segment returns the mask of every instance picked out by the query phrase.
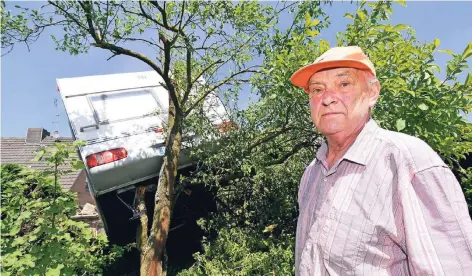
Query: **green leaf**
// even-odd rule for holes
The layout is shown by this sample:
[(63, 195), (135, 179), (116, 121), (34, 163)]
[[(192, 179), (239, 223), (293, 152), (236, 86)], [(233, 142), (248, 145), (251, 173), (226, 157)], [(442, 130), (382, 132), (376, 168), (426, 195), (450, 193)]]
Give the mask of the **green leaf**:
[(414, 97), (416, 97), (416, 93), (414, 91), (410, 90), (405, 90), (405, 92), (406, 92)]
[(432, 69), (438, 71), (436, 72), (440, 72), (440, 67), (439, 66), (435, 64), (431, 64), (429, 67)]
[(11, 229), (10, 228), (9, 235), (13, 236), (17, 234), (18, 232), (19, 234), (20, 229), (20, 225), (15, 223)]
[(330, 50), (330, 45), (328, 41), (321, 39), (320, 42), (320, 52), (322, 52), (322, 53), (328, 50), (329, 48)]
[(33, 258), (31, 254), (27, 254), (23, 256), (19, 261), (20, 264), (23, 265), (30, 267), (35, 267), (35, 262), (34, 264)]
[(418, 107), (419, 108), (424, 111), (428, 110), (429, 109), (427, 105), (423, 103), (421, 104), (419, 104)]
[(470, 57), (471, 55), (472, 57), (472, 42), (469, 42), (468, 46), (467, 46), (462, 55), (462, 57), (464, 60)]
[(266, 226), (264, 230), (263, 229), (263, 233), (269, 232), (273, 232), (273, 231), (277, 225), (278, 224), (274, 224)]
[(65, 266), (62, 264), (58, 264), (56, 268), (52, 269), (53, 268), (48, 268), (46, 272), (46, 275), (49, 276), (57, 276), (61, 275), (61, 269)]
[(79, 170), (85, 168), (85, 167), (84, 163), (80, 160), (78, 160), (74, 162), (71, 162), (71, 165), (74, 170)]
[(403, 130), (406, 126), (406, 121), (403, 119), (397, 119), (396, 123), (396, 127), (397, 131), (399, 131)]
[(434, 47), (435, 45), (434, 49), (438, 47), (440, 45), (440, 41), (437, 37), (434, 41)]
[(406, 7), (406, 1), (404, 0), (394, 0), (393, 2), (400, 4), (401, 4), (401, 5)]
[(308, 35), (314, 37), (318, 35), (319, 33), (319, 31), (315, 30), (308, 30), (306, 31)]
[(30, 242), (34, 241), (39, 237), (36, 235), (32, 234), (28, 237), (28, 241)]
[(443, 52), (451, 55), (454, 53), (450, 50), (438, 50), (438, 52)]
[(20, 216), (24, 218), (30, 218), (31, 216), (31, 211), (27, 210), (28, 211), (24, 211), (23, 214), (22, 212)]
[(466, 79), (464, 83), (465, 85), (469, 85), (472, 84), (472, 73), (470, 72), (468, 72)]
[(305, 26), (309, 26), (309, 25), (311, 21), (311, 17), (309, 13), (310, 12), (306, 12), (305, 17)]
[(17, 246), (25, 244), (26, 241), (24, 237), (17, 237), (17, 239), (16, 237), (11, 245), (14, 247), (18, 247)]
[(44, 149), (40, 149), (36, 154), (32, 161), (37, 162), (41, 160), (44, 156), (46, 152), (46, 150)]
[(358, 15), (361, 20), (362, 23), (365, 23), (366, 21), (366, 15), (365, 11), (361, 10), (358, 10), (356, 14)]
[(396, 25), (393, 29), (395, 31), (399, 31), (404, 30), (410, 28), (408, 25), (404, 24), (400, 24)]
[(317, 26), (320, 22), (320, 20), (316, 19), (314, 19), (308, 26), (308, 27), (312, 27)]
[(348, 18), (354, 20), (354, 18), (352, 14), (351, 13), (347, 13), (343, 16), (346, 18)]
[(435, 101), (430, 99), (426, 99), (426, 101), (427, 101), (433, 105), (436, 106), (438, 103)]

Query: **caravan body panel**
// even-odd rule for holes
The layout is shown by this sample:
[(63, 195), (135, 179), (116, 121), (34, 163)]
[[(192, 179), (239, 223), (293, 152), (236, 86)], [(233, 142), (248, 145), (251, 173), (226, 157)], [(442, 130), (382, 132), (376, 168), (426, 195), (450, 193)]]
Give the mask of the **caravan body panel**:
[[(169, 105), (168, 92), (164, 87), (162, 78), (155, 71), (140, 72), (57, 79), (57, 83), (67, 114), (71, 129), (75, 139), (85, 141), (86, 145), (79, 148), (81, 159), (86, 164), (89, 186), (94, 196), (113, 191), (140, 182), (158, 175), (163, 159), (165, 138), (165, 134), (162, 130), (168, 121), (168, 111)], [(120, 148), (124, 148), (127, 153), (126, 158), (109, 163), (93, 167), (87, 166), (87, 157), (97, 153)], [(214, 125), (225, 121), (226, 115), (224, 107), (218, 97), (211, 95), (205, 102), (205, 112)], [(190, 165), (185, 149), (181, 154), (179, 166)]]

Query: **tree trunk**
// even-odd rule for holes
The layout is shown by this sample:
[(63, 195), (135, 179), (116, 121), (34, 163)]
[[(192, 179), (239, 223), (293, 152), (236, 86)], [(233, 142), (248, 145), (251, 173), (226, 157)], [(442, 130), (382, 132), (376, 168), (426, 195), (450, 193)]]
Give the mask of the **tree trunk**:
[(137, 228), (136, 239), (137, 246), (140, 253), (140, 275), (147, 275), (146, 268), (147, 266), (145, 265), (146, 261), (145, 257), (145, 253), (148, 249), (147, 241), (148, 237), (148, 219), (146, 207), (145, 202), (145, 195), (147, 188), (146, 186), (138, 186), (136, 194), (136, 209), (142, 214), (140, 218), (140, 223)]
[[(159, 178), (157, 191), (155, 197), (155, 205), (153, 215), (151, 230), (148, 236), (144, 242), (143, 238), (147, 236), (147, 217), (142, 217), (140, 227), (138, 227), (137, 235), (138, 247), (141, 253), (141, 257), (140, 276), (157, 276), (166, 275), (166, 265), (164, 264), (165, 248), (171, 221), (173, 202), (173, 196), (177, 171), (179, 155), (181, 150), (182, 135), (181, 126), (182, 115), (177, 112), (171, 100), (170, 102), (169, 109), (169, 129), (168, 136), (166, 140), (166, 150)], [(140, 200), (144, 201), (144, 196)]]

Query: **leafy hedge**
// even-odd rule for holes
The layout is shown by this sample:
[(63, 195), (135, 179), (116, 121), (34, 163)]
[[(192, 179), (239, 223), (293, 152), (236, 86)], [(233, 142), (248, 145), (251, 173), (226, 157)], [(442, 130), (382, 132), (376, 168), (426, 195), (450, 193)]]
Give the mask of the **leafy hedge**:
[[(37, 158), (45, 158), (52, 169), (39, 172), (17, 164), (4, 164), (0, 165), (1, 171), (2, 188), (1, 197), (1, 258), (2, 275), (97, 275), (102, 273), (103, 269), (124, 253), (125, 247), (110, 246), (105, 235), (101, 233), (95, 235), (90, 227), (86, 223), (74, 221), (70, 217), (76, 214), (79, 209), (75, 193), (61, 189), (57, 182), (58, 176), (65, 172), (57, 169), (68, 160), (76, 146), (62, 143), (54, 147), (41, 150)], [(73, 167), (81, 167), (76, 159), (72, 159)]]

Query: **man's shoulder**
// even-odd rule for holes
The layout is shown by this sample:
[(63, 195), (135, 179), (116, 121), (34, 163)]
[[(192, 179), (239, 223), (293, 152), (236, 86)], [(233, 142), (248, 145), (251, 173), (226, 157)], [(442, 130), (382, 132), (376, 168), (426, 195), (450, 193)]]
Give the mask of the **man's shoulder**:
[(382, 129), (379, 138), (385, 140), (386, 144), (393, 148), (396, 153), (407, 161), (413, 167), (415, 171), (422, 171), (429, 168), (437, 166), (446, 166), (444, 162), (431, 146), (421, 139), (417, 137), (399, 132)]
[(309, 176), (313, 171), (314, 173), (315, 168), (317, 165), (317, 161), (318, 161), (316, 157), (307, 165), (305, 165), (305, 166), (301, 181), (302, 183), (300, 184), (302, 184), (308, 180)]
[(315, 166), (317, 162), (317, 159), (316, 156), (306, 168), (306, 170), (311, 169)]

